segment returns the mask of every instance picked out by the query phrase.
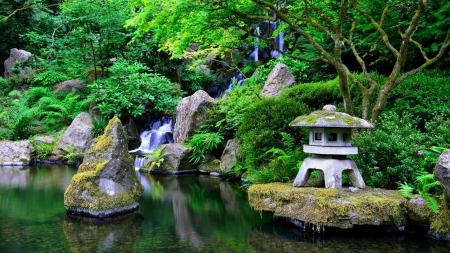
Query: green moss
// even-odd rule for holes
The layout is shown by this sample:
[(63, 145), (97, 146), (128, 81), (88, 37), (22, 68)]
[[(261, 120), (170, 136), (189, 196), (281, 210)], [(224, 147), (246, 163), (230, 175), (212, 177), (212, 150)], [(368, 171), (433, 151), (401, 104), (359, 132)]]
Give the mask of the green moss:
[(302, 123), (306, 125), (311, 125), (318, 124), (320, 119), (326, 122), (332, 123), (333, 122), (341, 122), (345, 125), (350, 126), (354, 126), (361, 125), (361, 123), (358, 119), (351, 116), (347, 114), (337, 112), (323, 111), (316, 111), (308, 115), (305, 115), (299, 116), (293, 120), (290, 124), (291, 125)]
[(398, 191), (391, 191), (379, 189), (373, 189), (369, 188), (353, 192), (346, 190), (307, 187), (297, 188), (292, 187), (293, 184), (273, 183), (271, 184), (253, 185), (248, 189), (249, 201), (252, 207), (259, 211), (271, 211), (277, 216), (286, 217), (304, 221), (315, 225), (324, 226), (329, 226), (343, 228), (350, 228), (356, 225), (400, 225), (406, 223), (405, 209), (406, 201)]
[(443, 200), (440, 204), (439, 209), (439, 213), (434, 216), (431, 220), (430, 229), (434, 231), (434, 232), (447, 234), (450, 233), (450, 209), (444, 204)]

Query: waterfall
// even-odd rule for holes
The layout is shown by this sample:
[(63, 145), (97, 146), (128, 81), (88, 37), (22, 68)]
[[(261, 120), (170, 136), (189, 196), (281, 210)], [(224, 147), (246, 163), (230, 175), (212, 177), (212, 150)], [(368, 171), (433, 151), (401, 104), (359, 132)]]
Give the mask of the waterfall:
[[(285, 50), (285, 46), (283, 41), (284, 39), (284, 33), (282, 32), (280, 32), (275, 38), (274, 40), (277, 46), (280, 50), (284, 52)], [(281, 54), (277, 51), (274, 49), (272, 49), (270, 53), (271, 54), (271, 58), (282, 57), (282, 54)], [(279, 21), (275, 21), (277, 22), (269, 22), (271, 23), (272, 31), (276, 31), (275, 30), (278, 26)]]
[(173, 139), (172, 134), (173, 133), (172, 126), (172, 116), (163, 116), (161, 117), (149, 117), (144, 127), (144, 129), (140, 134), (141, 143), (139, 147), (130, 151), (130, 153), (136, 155), (134, 165), (135, 169), (139, 169), (145, 162), (146, 160), (144, 157), (144, 155), (151, 153), (157, 146), (168, 143), (173, 143)]
[[(258, 61), (259, 61), (259, 46), (258, 48), (259, 39), (257, 38), (256, 37), (253, 52), (248, 56), (249, 60)], [(259, 37), (260, 34), (260, 28), (258, 27), (256, 27), (255, 32)]]
[(238, 85), (238, 86), (243, 84), (244, 78), (243, 79), (243, 74), (240, 73), (232, 77), (230, 82), (226, 90), (227, 91), (233, 90), (231, 89), (237, 85)]

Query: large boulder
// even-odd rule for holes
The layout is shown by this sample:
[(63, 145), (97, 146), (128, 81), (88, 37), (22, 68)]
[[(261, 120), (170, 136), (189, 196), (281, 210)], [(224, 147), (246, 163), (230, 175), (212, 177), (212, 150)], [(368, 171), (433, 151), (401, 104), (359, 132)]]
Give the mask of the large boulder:
[(211, 97), (203, 90), (199, 90), (192, 95), (184, 98), (178, 103), (177, 108), (176, 119), (173, 134), (175, 143), (181, 143), (185, 142), (194, 134), (195, 130), (199, 128), (211, 115), (206, 110), (212, 107), (212, 105), (217, 103), (217, 101)]
[[(15, 48), (10, 49), (10, 56), (9, 58), (5, 60), (4, 64), (5, 70), (4, 74), (4, 78), (8, 78), (15, 75), (12, 71), (13, 66), (14, 68), (15, 63), (19, 61), (24, 60), (31, 56), (31, 53), (27, 51)], [(19, 75), (29, 77), (29, 76), (25, 71), (21, 69)]]
[(0, 141), (0, 165), (20, 166), (24, 166), (29, 165), (31, 161), (31, 157), (34, 150), (33, 146), (29, 140), (25, 140), (23, 141), (14, 141), (10, 142)]
[(270, 73), (262, 90), (259, 95), (264, 95), (268, 97), (278, 96), (283, 90), (296, 84), (294, 76), (291, 73), (289, 67), (282, 63), (278, 63)]
[(84, 153), (86, 148), (88, 144), (92, 139), (91, 132), (94, 126), (93, 125), (91, 116), (87, 113), (81, 113), (74, 119), (69, 127), (62, 136), (58, 140), (52, 153), (54, 154), (49, 158), (52, 160), (61, 160), (67, 153), (67, 149), (74, 147), (74, 153)]
[(86, 85), (86, 83), (82, 80), (68, 80), (66, 81), (60, 82), (54, 85), (54, 91), (57, 92), (73, 92), (71, 91), (81, 92)]
[(228, 140), (225, 149), (224, 148), (220, 161), (221, 159), (220, 168), (221, 172), (226, 172), (230, 170), (236, 165), (238, 158), (238, 154), (237, 150), (240, 144), (239, 140), (233, 139), (232, 140)]
[(96, 217), (104, 217), (132, 211), (138, 209), (138, 200), (144, 189), (135, 171), (133, 163), (133, 159), (129, 153), (126, 139), (122, 124), (118, 118), (114, 117), (105, 129), (105, 133), (94, 140), (94, 144), (86, 153), (83, 162), (79, 167), (64, 195), (64, 204), (68, 213), (79, 214), (84, 214)]
[(444, 190), (444, 197), (446, 201), (447, 207), (450, 208), (450, 150), (445, 150), (439, 157), (435, 168), (434, 175), (435, 179), (439, 181), (441, 185)]
[(160, 163), (159, 167), (154, 165), (157, 161), (153, 158), (149, 158), (140, 168), (140, 171), (149, 172), (153, 174), (167, 174), (190, 173), (196, 171), (195, 167), (196, 166), (189, 162), (189, 157), (191, 153), (190, 149), (178, 143), (174, 143), (170, 144), (166, 144), (160, 145), (157, 149), (163, 148), (160, 158), (164, 160)]

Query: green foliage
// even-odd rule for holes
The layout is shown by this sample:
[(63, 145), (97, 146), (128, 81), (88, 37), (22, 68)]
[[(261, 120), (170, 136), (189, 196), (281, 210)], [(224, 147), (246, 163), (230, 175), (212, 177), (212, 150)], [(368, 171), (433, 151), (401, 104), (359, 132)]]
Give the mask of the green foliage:
[(105, 129), (109, 122), (109, 120), (107, 117), (101, 116), (94, 116), (93, 121), (93, 128), (91, 132), (92, 139), (93, 138), (95, 138), (103, 134)]
[(414, 188), (407, 183), (403, 183), (399, 182), (398, 184), (399, 186), (399, 190), (403, 195), (405, 198), (410, 199), (413, 197), (412, 194), (414, 190)]
[(243, 163), (245, 168), (249, 169), (258, 170), (261, 166), (266, 165), (274, 159), (266, 154), (270, 149), (284, 149), (283, 138), (283, 132), (295, 139), (295, 145), (301, 146), (307, 140), (308, 136), (307, 129), (303, 128), (297, 128), (289, 127), (289, 123), (297, 116), (309, 113), (309, 109), (303, 104), (298, 102), (293, 99), (277, 98), (268, 98), (255, 102), (249, 105), (243, 116), (242, 123), (239, 127), (236, 136), (242, 141), (239, 150), (240, 156), (243, 157)]
[(448, 94), (450, 94), (450, 85), (442, 85), (450, 82), (450, 76), (446, 75), (437, 71), (424, 71), (407, 78), (402, 84), (402, 88), (393, 90), (389, 96), (388, 103), (386, 110), (395, 112), (399, 114), (404, 111), (409, 111), (416, 117), (418, 117), (419, 128), (424, 128), (425, 123), (431, 120), (436, 112), (446, 111), (450, 106), (450, 99), (448, 99)]
[(165, 146), (160, 146), (152, 150), (152, 152), (144, 156), (147, 159), (151, 159), (152, 161), (150, 167), (149, 172), (156, 166), (158, 169), (164, 161), (164, 156), (162, 153), (165, 148)]
[(253, 77), (245, 80), (243, 85), (235, 87), (225, 95), (225, 98), (219, 99), (217, 106), (213, 107), (209, 112), (212, 116), (200, 129), (200, 132), (217, 132), (226, 139), (233, 139), (237, 130), (243, 119), (244, 112), (248, 109), (250, 104), (260, 99), (257, 94), (261, 91), (260, 83), (254, 82)]
[(430, 207), (433, 212), (438, 213), (439, 209), (438, 210), (439, 205), (436, 199), (430, 194), (430, 190), (433, 189), (435, 193), (442, 193), (442, 189), (440, 187), (440, 182), (434, 179), (434, 175), (430, 173), (423, 173), (423, 174), (417, 177), (418, 185), (418, 193), (423, 197)]
[(367, 185), (382, 188), (395, 189), (398, 182), (404, 182), (413, 185), (416, 189), (416, 177), (414, 173), (425, 170), (429, 172), (432, 168), (426, 166), (423, 150), (425, 149), (426, 140), (426, 136), (419, 131), (416, 127), (417, 121), (410, 113), (406, 112), (401, 115), (392, 112), (383, 114), (380, 119), (375, 130), (362, 130), (353, 137), (353, 145), (359, 147), (359, 154), (353, 157), (360, 170)]
[(248, 175), (246, 179), (248, 180), (245, 186), (248, 186), (252, 184), (276, 182), (288, 182), (294, 178), (297, 174), (305, 155), (302, 151), (302, 146), (295, 148), (295, 139), (287, 133), (283, 132), (281, 134), (282, 138), (283, 148), (271, 148), (264, 154), (270, 159), (269, 163), (261, 168), (256, 169), (254, 168), (247, 171)]
[(88, 106), (88, 101), (82, 98), (79, 94), (71, 93), (55, 93), (48, 88), (42, 87), (35, 87), (23, 92), (15, 90), (8, 95), (18, 97), (5, 107), (3, 112), (0, 115), (0, 119), (5, 128), (0, 135), (2, 139), (11, 140), (17, 140), (26, 139), (35, 134), (43, 132), (45, 130), (49, 131), (58, 129), (69, 125), (76, 116), (81, 112), (87, 110)]
[(215, 149), (216, 149), (224, 144), (224, 137), (217, 133), (197, 133), (192, 136), (192, 138), (188, 141), (187, 145), (192, 148), (192, 152), (189, 160), (190, 162), (199, 163), (203, 163), (205, 159), (205, 155), (211, 153)]
[(90, 97), (97, 103), (97, 107), (103, 115), (111, 116), (116, 115), (120, 117), (133, 116), (135, 117), (147, 113), (156, 115), (175, 111), (176, 106), (180, 99), (182, 94), (180, 89), (177, 85), (173, 84), (166, 78), (157, 74), (147, 73), (148, 68), (139, 62), (131, 63), (123, 60), (115, 63), (109, 70), (112, 75), (108, 78), (102, 78), (87, 86), (91, 93)]
[(52, 70), (48, 70), (44, 72), (39, 74), (33, 78), (33, 82), (37, 84), (39, 86), (50, 86), (62, 81), (68, 80), (69, 79), (65, 74)]
[(184, 90), (188, 91), (189, 94), (193, 94), (195, 92), (199, 90), (203, 90), (214, 81), (214, 77), (211, 75), (209, 75), (195, 69), (192, 69), (187, 66), (186, 65), (182, 74), (181, 73), (181, 78)]
[(41, 122), (46, 126), (47, 131), (55, 130), (60, 128), (64, 126), (68, 126), (73, 120), (79, 114), (88, 110), (89, 106), (89, 100), (83, 98), (78, 94), (73, 92), (69, 93), (51, 93), (47, 96), (43, 97), (38, 101), (37, 106), (39, 106), (39, 112), (37, 115), (41, 118)]
[(62, 157), (67, 160), (68, 164), (77, 164), (83, 158), (83, 154), (82, 153), (78, 153), (75, 151), (75, 147), (71, 146), (66, 149), (65, 148), (66, 154)]
[(37, 142), (33, 142), (33, 147), (34, 147), (36, 151), (34, 152), (36, 153), (34, 157), (40, 159), (44, 159), (50, 155), (53, 150), (55, 146), (55, 143), (49, 143)]

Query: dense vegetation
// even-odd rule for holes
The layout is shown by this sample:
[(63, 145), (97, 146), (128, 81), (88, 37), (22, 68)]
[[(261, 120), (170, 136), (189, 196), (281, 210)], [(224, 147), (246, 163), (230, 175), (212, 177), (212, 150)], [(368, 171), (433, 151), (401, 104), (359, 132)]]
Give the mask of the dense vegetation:
[[(449, 54), (445, 51), (449, 45), (450, 2), (442, 0), (430, 2), (420, 0), (394, 1), (297, 1), (286, 2), (253, 0), (237, 1), (186, 1), (72, 0), (62, 1), (44, 0), (31, 2), (23, 0), (5, 0), (0, 5), (0, 54), (6, 58), (11, 48), (23, 48), (33, 53), (32, 57), (15, 65), (13, 73), (28, 72), (27, 76), (17, 75), (7, 79), (0, 78), (0, 140), (20, 140), (43, 134), (59, 135), (80, 112), (88, 110), (90, 104), (100, 111), (95, 136), (99, 133), (106, 119), (116, 115), (124, 119), (145, 114), (173, 114), (177, 103), (183, 97), (201, 89), (208, 90), (213, 84), (226, 85), (220, 82), (229, 72), (240, 73), (246, 77), (244, 84), (233, 89), (211, 111), (212, 117), (188, 143), (194, 150), (191, 161), (202, 162), (208, 153), (219, 155), (227, 140), (237, 138), (242, 142), (239, 150), (241, 157), (233, 173), (247, 178), (249, 183), (293, 180), (305, 155), (300, 148), (307, 140), (306, 129), (296, 129), (286, 126), (294, 117), (319, 109), (326, 104), (336, 104), (339, 110), (372, 120), (377, 126), (376, 130), (355, 132), (354, 144), (360, 147), (360, 155), (353, 157), (368, 185), (392, 189), (409, 186), (419, 192), (424, 189), (424, 177), (433, 171), (438, 147), (448, 148), (450, 143)], [(258, 95), (271, 69), (280, 62), (288, 65), (299, 84), (285, 91), (277, 98), (263, 99)], [(71, 79), (83, 80), (88, 86), (75, 92), (53, 92), (55, 83)], [(275, 50), (285, 56), (272, 59), (265, 52), (258, 63), (244, 59), (256, 42), (263, 51)], [(285, 36), (286, 51), (282, 51), (272, 40), (282, 32)], [(279, 23), (275, 30), (258, 33), (259, 29), (275, 21)], [(205, 65), (214, 75), (195, 69), (199, 65)], [(440, 192), (433, 187), (430, 191), (435, 194)]]

